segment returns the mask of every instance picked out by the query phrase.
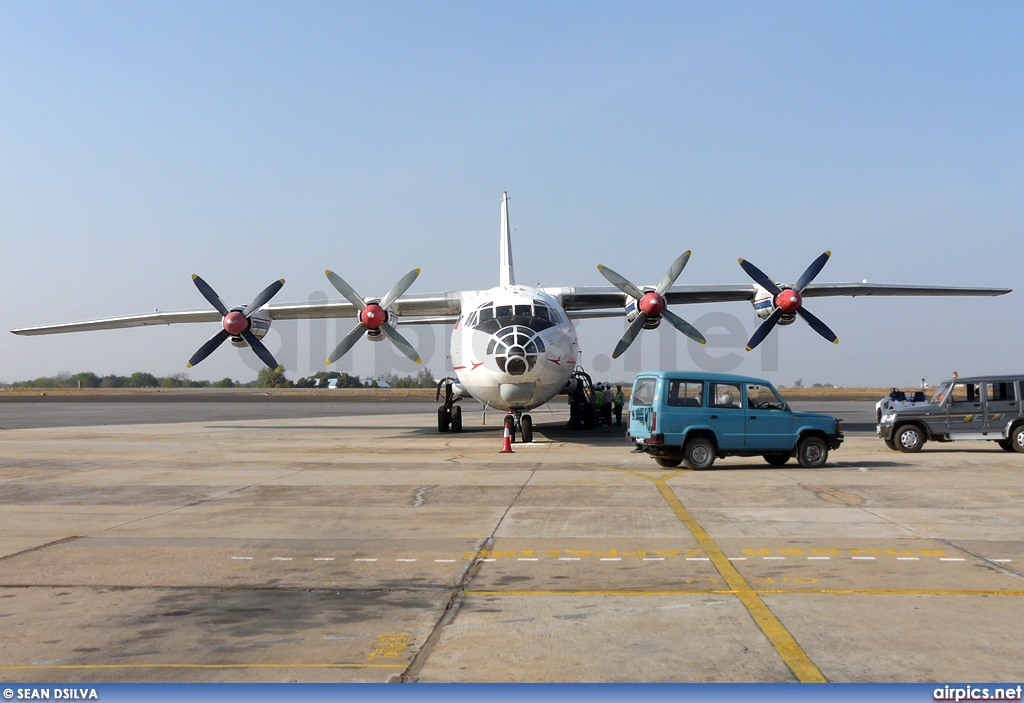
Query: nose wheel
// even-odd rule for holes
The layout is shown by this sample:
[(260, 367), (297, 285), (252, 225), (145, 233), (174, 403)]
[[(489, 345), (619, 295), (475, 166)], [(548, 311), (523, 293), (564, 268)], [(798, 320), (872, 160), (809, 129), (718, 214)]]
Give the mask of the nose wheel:
[(521, 411), (515, 411), (505, 416), (503, 426), (508, 428), (512, 443), (516, 441), (516, 434), (519, 433), (522, 443), (532, 443), (534, 438), (532, 418), (529, 414), (525, 414)]

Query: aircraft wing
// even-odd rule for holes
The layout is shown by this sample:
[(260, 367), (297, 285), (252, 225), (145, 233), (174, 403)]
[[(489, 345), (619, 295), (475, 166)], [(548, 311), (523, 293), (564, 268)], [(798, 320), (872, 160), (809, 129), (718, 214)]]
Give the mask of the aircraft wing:
[[(157, 312), (99, 319), (95, 320), (15, 329), (12, 333), (27, 336), (186, 323), (221, 322), (221, 315), (215, 309)], [(461, 295), (457, 292), (402, 296), (390, 306), (390, 310), (403, 317), (402, 324), (438, 324), (455, 321), (461, 311)], [(261, 309), (274, 319), (355, 318), (358, 312), (349, 302), (327, 302), (321, 303), (299, 303), (269, 304)]]
[[(1009, 288), (958, 287), (913, 285), (862, 283), (823, 283), (808, 285), (802, 293), (802, 297), (869, 296), (997, 296), (1012, 292)], [(545, 292), (560, 298), (569, 317), (574, 319), (609, 316), (590, 311), (618, 309), (617, 314), (623, 314), (627, 299), (625, 294), (613, 286), (545, 288)], [(678, 285), (670, 287), (665, 295), (666, 302), (670, 305), (747, 301), (753, 301), (759, 289), (753, 284), (733, 285)]]

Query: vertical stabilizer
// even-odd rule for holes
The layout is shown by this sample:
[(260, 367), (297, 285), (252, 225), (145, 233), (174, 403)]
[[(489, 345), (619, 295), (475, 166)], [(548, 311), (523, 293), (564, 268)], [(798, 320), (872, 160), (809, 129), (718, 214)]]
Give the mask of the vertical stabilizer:
[(504, 287), (515, 285), (514, 268), (512, 259), (511, 240), (511, 232), (509, 223), (508, 206), (508, 196), (506, 191), (503, 195), (501, 210), (501, 229), (500, 252), (500, 285)]

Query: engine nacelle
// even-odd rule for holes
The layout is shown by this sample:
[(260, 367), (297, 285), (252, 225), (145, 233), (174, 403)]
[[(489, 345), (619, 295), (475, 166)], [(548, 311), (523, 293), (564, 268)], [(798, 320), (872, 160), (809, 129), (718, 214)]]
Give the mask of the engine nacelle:
[[(268, 313), (262, 310), (256, 312), (249, 317), (249, 329), (257, 339), (262, 340), (270, 330), (272, 321)], [(245, 340), (240, 336), (232, 336), (230, 339), (232, 345), (238, 348), (244, 348), (249, 346)], [(240, 311), (244, 310), (244, 306), (239, 306), (231, 309), (231, 311)]]
[[(752, 302), (753, 308), (760, 319), (765, 320), (774, 312), (776, 308), (773, 295), (761, 286), (755, 284), (756, 290), (755, 296)], [(796, 317), (796, 313), (789, 313), (781, 316), (777, 324), (782, 325), (788, 325), (793, 323)]]
[[(631, 324), (635, 320), (639, 313), (638, 302), (635, 298), (627, 295), (627, 302), (625, 308), (626, 318), (627, 322)], [(661, 315), (649, 317), (643, 329), (657, 329), (661, 322)]]

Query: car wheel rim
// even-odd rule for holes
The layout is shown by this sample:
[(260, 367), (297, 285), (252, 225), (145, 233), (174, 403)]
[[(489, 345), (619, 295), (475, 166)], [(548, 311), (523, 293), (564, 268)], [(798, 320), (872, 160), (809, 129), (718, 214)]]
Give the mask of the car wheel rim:
[(693, 449), (691, 453), (691, 460), (696, 464), (701, 465), (707, 462), (709, 454), (706, 448), (702, 446), (698, 446)]
[(806, 460), (810, 462), (815, 462), (820, 458), (821, 454), (819, 447), (813, 445), (809, 445), (805, 450), (804, 455)]
[(1017, 433), (1016, 439), (1017, 445), (1024, 448), (1024, 429)]
[(918, 444), (918, 437), (916, 432), (912, 431), (908, 431), (901, 434), (901, 444), (907, 448), (915, 448)]

